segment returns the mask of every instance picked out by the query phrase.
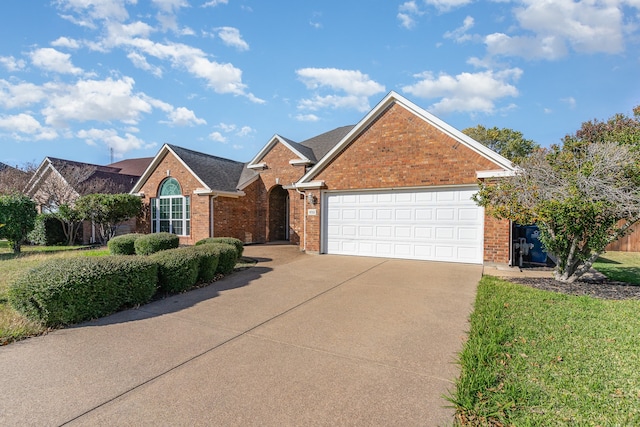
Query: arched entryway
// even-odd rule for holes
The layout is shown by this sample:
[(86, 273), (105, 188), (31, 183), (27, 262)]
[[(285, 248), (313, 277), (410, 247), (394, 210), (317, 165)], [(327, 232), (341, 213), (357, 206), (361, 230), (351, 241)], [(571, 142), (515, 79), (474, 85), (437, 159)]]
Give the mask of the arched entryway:
[(284, 189), (281, 185), (274, 186), (269, 193), (268, 234), (268, 241), (280, 241), (289, 239), (289, 196), (288, 191)]

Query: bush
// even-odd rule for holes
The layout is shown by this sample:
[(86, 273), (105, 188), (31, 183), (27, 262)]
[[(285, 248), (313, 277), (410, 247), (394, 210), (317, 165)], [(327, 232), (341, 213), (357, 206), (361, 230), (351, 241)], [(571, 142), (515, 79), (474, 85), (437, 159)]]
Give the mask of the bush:
[(109, 249), (110, 255), (135, 255), (136, 252), (135, 247), (135, 241), (144, 235), (132, 233), (114, 237), (108, 241), (107, 245)]
[(162, 251), (148, 256), (150, 260), (158, 265), (158, 283), (159, 289), (166, 292), (175, 293), (181, 292), (192, 288), (197, 282), (199, 276), (200, 258), (199, 254), (189, 248), (179, 248)]
[(238, 258), (237, 253), (237, 248), (233, 245), (222, 243), (213, 243), (212, 246), (216, 248), (219, 253), (219, 261), (218, 266), (216, 272), (222, 274), (228, 274), (233, 271)]
[(36, 217), (34, 229), (27, 235), (27, 240), (33, 244), (47, 246), (62, 245), (66, 244), (67, 240), (61, 223), (54, 214), (44, 213), (45, 214), (40, 214)]
[(160, 233), (156, 233), (144, 235), (135, 240), (134, 244), (135, 248), (135, 253), (138, 255), (149, 255), (157, 252), (179, 247), (179, 236), (165, 232)]
[(244, 247), (244, 243), (240, 240), (235, 238), (229, 237), (213, 237), (209, 238), (203, 239), (195, 243), (196, 246), (209, 243), (222, 243), (229, 244), (233, 245), (236, 249), (237, 253), (237, 258), (242, 257)]
[(219, 262), (219, 258), (220, 252), (218, 248), (210, 244), (204, 244), (183, 249), (186, 250), (190, 250), (197, 254), (199, 259), (198, 282), (205, 283), (211, 282), (215, 278)]
[(157, 290), (158, 266), (144, 257), (113, 257), (93, 258), (88, 257), (74, 258), (62, 262), (58, 260), (49, 260), (30, 270), (9, 287), (8, 298), (12, 307), (29, 318), (50, 326), (75, 323), (104, 316), (124, 308), (148, 302)]

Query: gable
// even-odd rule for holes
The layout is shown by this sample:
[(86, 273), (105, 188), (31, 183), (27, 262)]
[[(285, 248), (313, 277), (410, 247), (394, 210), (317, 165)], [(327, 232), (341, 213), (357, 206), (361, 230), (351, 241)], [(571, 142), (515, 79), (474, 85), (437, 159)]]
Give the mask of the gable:
[(476, 172), (502, 168), (488, 157), (411, 112), (398, 103), (391, 103), (360, 132), (352, 137), (314, 177), (315, 181), (324, 181), (327, 187), (344, 189), (357, 188), (391, 188), (395, 187), (475, 184), (477, 180)]

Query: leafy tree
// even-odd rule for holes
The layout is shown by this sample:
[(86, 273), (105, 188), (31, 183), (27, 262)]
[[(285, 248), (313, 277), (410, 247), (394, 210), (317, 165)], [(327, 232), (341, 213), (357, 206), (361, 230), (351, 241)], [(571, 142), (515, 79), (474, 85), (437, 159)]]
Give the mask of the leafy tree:
[(14, 194), (15, 195), (8, 195), (0, 196), (0, 223), (5, 224), (0, 229), (0, 238), (6, 238), (10, 243), (14, 253), (20, 253), (22, 242), (26, 239), (27, 235), (34, 227), (35, 221), (37, 214), (35, 203), (26, 196)]
[(479, 192), (475, 197), (477, 202), (497, 218), (509, 219), (524, 224), (537, 224), (541, 233), (540, 238), (546, 249), (557, 258), (555, 280), (572, 283), (588, 270), (609, 243), (628, 233), (632, 225), (640, 219), (640, 149), (634, 136), (639, 121), (618, 115), (608, 121), (627, 124), (612, 128), (605, 126), (594, 132), (594, 122), (586, 122), (576, 134), (565, 136), (562, 145), (556, 145), (546, 150), (540, 150), (524, 161), (515, 176), (498, 181), (481, 183)]
[(80, 218), (87, 220), (92, 220), (98, 228), (101, 240), (105, 243), (114, 236), (117, 230), (118, 225), (127, 220), (136, 217), (140, 215), (142, 211), (142, 202), (139, 197), (128, 194), (90, 194), (81, 197), (76, 201), (75, 206)]
[(56, 212), (54, 213), (55, 217), (59, 220), (68, 245), (73, 245), (76, 239), (79, 230), (82, 224), (82, 219), (78, 210), (72, 204), (63, 204), (58, 206)]
[(463, 133), (493, 150), (515, 163), (520, 163), (535, 151), (541, 147), (532, 140), (525, 139), (521, 132), (506, 128), (500, 129), (496, 127), (488, 129), (481, 125), (475, 127), (467, 128), (462, 131)]

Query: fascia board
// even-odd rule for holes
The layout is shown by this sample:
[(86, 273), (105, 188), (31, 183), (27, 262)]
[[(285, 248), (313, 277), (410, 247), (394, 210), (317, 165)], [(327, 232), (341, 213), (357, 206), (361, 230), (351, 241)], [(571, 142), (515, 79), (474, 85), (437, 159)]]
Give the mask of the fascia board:
[(297, 157), (306, 162), (312, 162), (301, 153), (292, 146), (283, 138), (279, 135), (275, 134), (271, 139), (260, 151), (249, 163), (247, 167), (250, 168), (258, 168), (258, 165), (262, 165), (261, 161), (266, 155), (278, 142), (282, 144), (295, 154)]
[(211, 190), (207, 188), (201, 188), (200, 189), (196, 189), (193, 193), (199, 196), (213, 195), (217, 196), (226, 197), (237, 198), (247, 195), (242, 191), (231, 192), (225, 191), (221, 191)]

